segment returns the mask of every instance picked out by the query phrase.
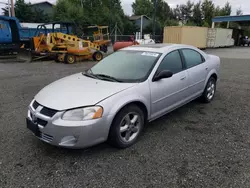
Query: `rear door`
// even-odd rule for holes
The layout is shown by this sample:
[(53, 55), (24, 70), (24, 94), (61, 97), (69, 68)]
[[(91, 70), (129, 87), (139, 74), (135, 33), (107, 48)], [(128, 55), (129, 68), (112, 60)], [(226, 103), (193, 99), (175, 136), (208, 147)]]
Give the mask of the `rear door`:
[(10, 24), (6, 21), (2, 20), (0, 20), (0, 43), (10, 43), (12, 42), (11, 31), (9, 25)]
[(199, 95), (203, 93), (206, 78), (208, 70), (208, 67), (206, 66), (205, 59), (198, 51), (191, 49), (182, 49), (181, 51), (185, 64), (189, 79), (188, 82), (189, 87), (188, 91), (189, 95), (189, 98), (194, 98)]

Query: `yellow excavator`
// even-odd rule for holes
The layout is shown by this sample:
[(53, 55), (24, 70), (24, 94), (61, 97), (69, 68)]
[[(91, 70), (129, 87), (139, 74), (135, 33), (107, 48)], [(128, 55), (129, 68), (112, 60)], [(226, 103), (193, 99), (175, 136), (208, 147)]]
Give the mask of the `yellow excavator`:
[(104, 52), (105, 54), (108, 50), (108, 45), (109, 45), (111, 41), (109, 37), (109, 30), (108, 26), (104, 26), (92, 25), (94, 26), (89, 26), (83, 29), (84, 33), (82, 36), (83, 39), (86, 40), (90, 40), (91, 42), (96, 44), (100, 46), (100, 50)]
[[(45, 24), (37, 26), (37, 32), (36, 36), (32, 38), (30, 44), (30, 48), (25, 47), (25, 51), (29, 50), (29, 61), (50, 57), (54, 58), (56, 62), (63, 62), (68, 64), (72, 64), (78, 61), (84, 60), (88, 60), (92, 59), (96, 61), (99, 61), (103, 59), (103, 55), (101, 51), (100, 44), (92, 42), (89, 40), (84, 40), (74, 35), (70, 34), (72, 31), (71, 22), (54, 22), (52, 23)], [(52, 25), (52, 32), (50, 33), (47, 32), (47, 25)], [(59, 24), (61, 27), (56, 28)]]

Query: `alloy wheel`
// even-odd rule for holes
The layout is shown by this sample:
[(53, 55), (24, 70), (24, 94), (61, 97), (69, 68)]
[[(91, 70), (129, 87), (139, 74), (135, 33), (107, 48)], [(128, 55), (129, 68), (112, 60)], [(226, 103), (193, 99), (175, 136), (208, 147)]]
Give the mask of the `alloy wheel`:
[(120, 138), (121, 138), (123, 142), (127, 143), (133, 141), (138, 135), (141, 128), (141, 118), (139, 114), (135, 112), (131, 112), (133, 113), (127, 113), (129, 114), (125, 115), (120, 124)]
[(207, 96), (206, 96), (208, 100), (210, 100), (214, 97), (215, 91), (215, 83), (212, 81), (210, 81), (207, 88)]

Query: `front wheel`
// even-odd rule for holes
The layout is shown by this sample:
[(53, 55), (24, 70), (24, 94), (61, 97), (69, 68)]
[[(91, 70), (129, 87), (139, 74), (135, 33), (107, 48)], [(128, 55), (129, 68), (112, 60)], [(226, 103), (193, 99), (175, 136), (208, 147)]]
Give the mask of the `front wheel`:
[(131, 105), (122, 109), (116, 116), (111, 126), (108, 140), (110, 144), (118, 148), (126, 148), (134, 144), (137, 140), (143, 129), (144, 125), (144, 114), (142, 110), (136, 105)]
[(205, 103), (210, 103), (213, 99), (215, 94), (216, 88), (216, 79), (214, 77), (210, 77), (210, 78), (207, 83), (206, 87), (203, 93), (202, 98)]
[(66, 56), (65, 54), (64, 62), (67, 64), (74, 64), (76, 61), (76, 57), (74, 55), (68, 54)]

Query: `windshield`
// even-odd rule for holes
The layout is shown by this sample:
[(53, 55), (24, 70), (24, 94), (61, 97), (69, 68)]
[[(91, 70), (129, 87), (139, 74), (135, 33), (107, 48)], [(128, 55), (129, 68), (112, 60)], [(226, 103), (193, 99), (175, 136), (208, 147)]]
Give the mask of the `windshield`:
[(112, 54), (105, 58), (97, 64), (91, 69), (91, 73), (95, 75), (105, 75), (113, 78), (118, 80), (122, 82), (140, 82), (146, 80), (156, 62), (160, 56), (162, 54), (153, 52), (133, 51), (119, 51)]

